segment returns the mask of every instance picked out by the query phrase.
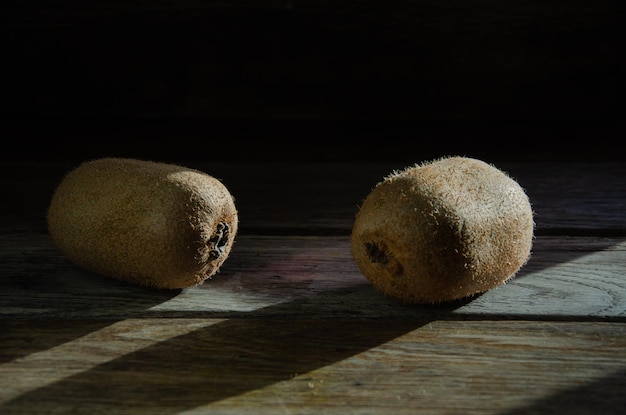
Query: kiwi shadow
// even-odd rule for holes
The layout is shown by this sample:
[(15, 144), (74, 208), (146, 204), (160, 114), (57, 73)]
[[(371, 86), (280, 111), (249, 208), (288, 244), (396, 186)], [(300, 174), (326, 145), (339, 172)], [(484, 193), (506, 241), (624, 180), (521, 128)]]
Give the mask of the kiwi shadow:
[(128, 413), (172, 414), (262, 388), (340, 361), (378, 346), (436, 320), (451, 314), (460, 304), (422, 308), (423, 313), (412, 307), (414, 318), (362, 318), (368, 310), (352, 310), (341, 317), (328, 318), (326, 307), (330, 304), (340, 304), (346, 296), (361, 295), (379, 299), (366, 307), (405, 307), (376, 296), (368, 284), (351, 288), (324, 292), (314, 296), (264, 308), (222, 321), (141, 349), (22, 395), (1, 406), (3, 413), (24, 413), (41, 407), (51, 407), (59, 403), (58, 398), (63, 395), (62, 407), (87, 413), (92, 411), (114, 413), (121, 408)]
[(9, 258), (10, 266), (2, 267), (6, 270), (0, 278), (0, 345), (0, 363), (9, 361), (65, 343), (110, 325), (115, 322), (143, 314), (150, 308), (167, 301), (179, 294), (181, 290), (162, 290), (146, 288), (115, 280), (75, 267), (51, 248), (31, 250)]

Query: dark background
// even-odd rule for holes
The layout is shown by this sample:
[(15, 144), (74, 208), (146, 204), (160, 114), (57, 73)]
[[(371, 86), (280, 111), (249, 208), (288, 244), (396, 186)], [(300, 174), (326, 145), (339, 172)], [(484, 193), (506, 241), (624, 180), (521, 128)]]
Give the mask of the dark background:
[(4, 160), (77, 160), (105, 156), (125, 156), (158, 160), (257, 161), (285, 160), (308, 161), (420, 161), (453, 153), (493, 160), (626, 160), (623, 153), (626, 58), (625, 2), (604, 0), (512, 1), (202, 1), (198, 0), (112, 1), (13, 1), (3, 2), (0, 18), (2, 39), (2, 100), (0, 116)]

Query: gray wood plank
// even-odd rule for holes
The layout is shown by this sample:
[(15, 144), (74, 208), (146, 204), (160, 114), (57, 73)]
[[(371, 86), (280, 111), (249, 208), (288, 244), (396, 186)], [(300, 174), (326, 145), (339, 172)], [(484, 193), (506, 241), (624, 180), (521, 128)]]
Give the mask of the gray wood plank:
[(443, 318), (453, 313), (475, 318), (503, 317), (540, 320), (587, 319), (626, 319), (626, 241), (622, 238), (583, 237), (537, 237), (531, 259), (509, 283), (471, 299), (441, 306), (416, 306), (404, 305), (375, 291), (357, 269), (352, 259), (348, 237), (288, 236), (240, 236), (220, 273), (202, 285), (182, 290), (158, 290), (139, 287), (82, 270), (69, 263), (54, 247), (46, 234), (16, 234), (0, 237), (1, 257), (3, 272), (0, 278), (0, 316), (56, 318), (127, 318), (140, 316), (193, 317), (200, 315), (217, 317), (288, 316), (335, 318), (358, 316), (365, 318), (397, 317), (414, 318), (425, 313)]
[(514, 163), (501, 166), (525, 187), (537, 212), (537, 234), (531, 259), (508, 284), (467, 300), (434, 306), (409, 306), (378, 293), (359, 272), (350, 255), (349, 232), (358, 201), (382, 177), (400, 164), (194, 164), (198, 168), (215, 174), (231, 188), (239, 204), (242, 230), (221, 272), (201, 286), (172, 291), (143, 288), (82, 270), (69, 263), (52, 244), (45, 230), (44, 211), (55, 184), (70, 165), (7, 163), (0, 165), (6, 197), (0, 211), (0, 413), (101, 413), (262, 414), (266, 413), (331, 414), (417, 414), (623, 414), (626, 403), (626, 220), (624, 216), (626, 166), (619, 163)]
[[(451, 414), (588, 414), (598, 412), (613, 415), (624, 414), (626, 377), (626, 324), (573, 322), (432, 320), (428, 315), (412, 319), (385, 319), (365, 320), (358, 318), (312, 319), (285, 317), (273, 319), (258, 318), (240, 319), (181, 318), (130, 319), (99, 326), (88, 320), (12, 321), (3, 324), (0, 369), (0, 413), (5, 414), (45, 413), (186, 414), (322, 414)], [(18, 358), (25, 344), (29, 353)]]
[[(240, 233), (255, 234), (349, 235), (359, 205), (377, 182), (394, 170), (406, 167), (404, 163), (228, 163), (182, 162), (182, 164), (204, 171), (220, 179), (229, 189), (235, 198), (240, 215)], [(495, 165), (515, 178), (526, 191), (536, 213), (537, 232), (541, 234), (626, 235), (626, 163), (535, 163), (504, 163)], [(77, 165), (68, 163), (1, 163), (0, 168), (7, 202), (0, 206), (0, 229), (6, 231), (46, 232), (45, 213), (55, 187), (67, 171)], [(423, 162), (416, 157), (415, 163)]]

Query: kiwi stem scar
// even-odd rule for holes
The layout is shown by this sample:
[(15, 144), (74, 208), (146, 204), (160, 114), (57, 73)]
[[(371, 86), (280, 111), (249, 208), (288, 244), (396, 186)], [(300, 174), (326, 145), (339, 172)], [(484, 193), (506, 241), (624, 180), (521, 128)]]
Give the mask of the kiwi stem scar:
[(211, 249), (209, 255), (211, 259), (216, 259), (220, 257), (224, 252), (225, 246), (227, 245), (229, 232), (229, 228), (228, 224), (224, 222), (217, 223), (215, 234), (209, 239), (209, 246)]
[(384, 249), (382, 249), (374, 242), (366, 242), (365, 245), (368, 257), (372, 263), (376, 263), (387, 264), (389, 261)]

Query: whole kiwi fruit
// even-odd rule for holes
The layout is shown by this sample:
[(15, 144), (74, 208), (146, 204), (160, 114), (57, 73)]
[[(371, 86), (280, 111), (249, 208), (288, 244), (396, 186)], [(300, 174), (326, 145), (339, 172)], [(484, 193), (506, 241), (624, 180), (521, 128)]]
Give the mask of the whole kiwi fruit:
[(231, 252), (238, 227), (238, 215), (233, 196), (221, 181), (202, 171), (168, 163), (128, 158), (107, 157), (84, 162), (66, 174), (54, 191), (47, 212), (48, 232), (53, 242), (70, 261), (83, 268), (102, 275), (149, 287), (176, 289), (197, 285), (216, 274)]
[(358, 208), (351, 235), (351, 252), (358, 268), (377, 290), (404, 303), (433, 304), (458, 300), (487, 291), (508, 281), (530, 258), (534, 234), (534, 213), (529, 199), (523, 188), (509, 175), (493, 165), (474, 158), (455, 156), (447, 156), (394, 171), (377, 183)]

